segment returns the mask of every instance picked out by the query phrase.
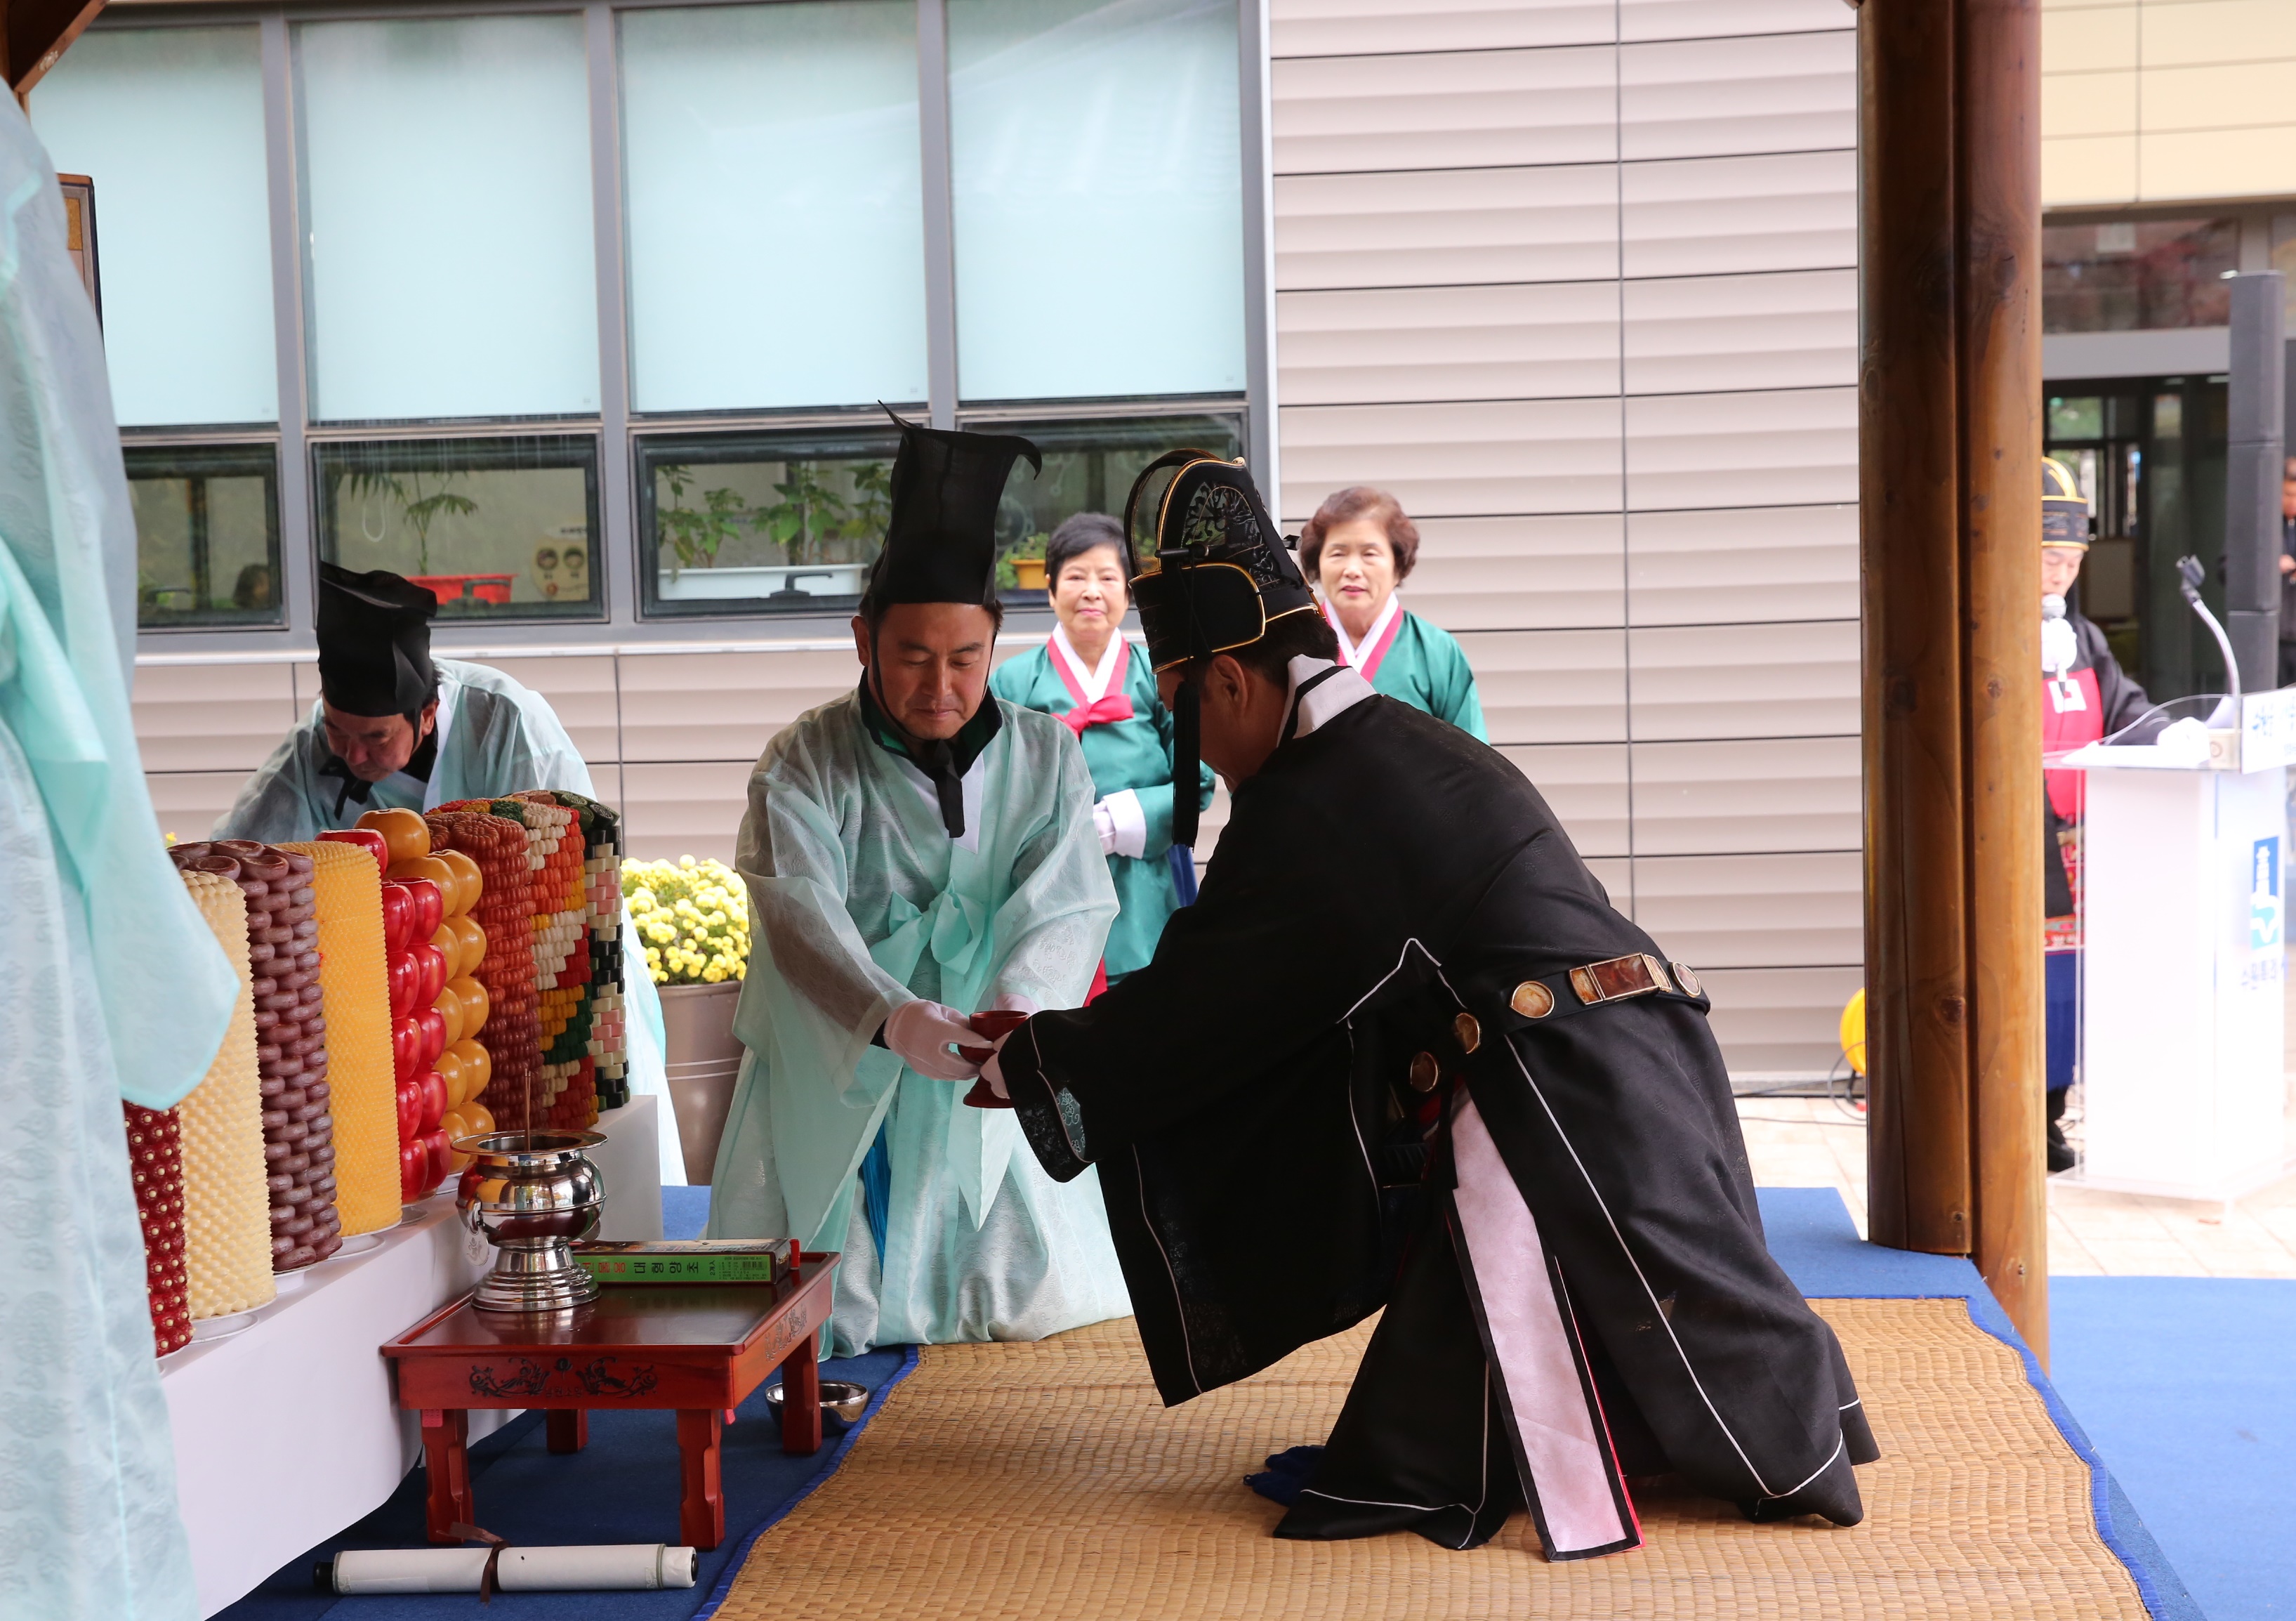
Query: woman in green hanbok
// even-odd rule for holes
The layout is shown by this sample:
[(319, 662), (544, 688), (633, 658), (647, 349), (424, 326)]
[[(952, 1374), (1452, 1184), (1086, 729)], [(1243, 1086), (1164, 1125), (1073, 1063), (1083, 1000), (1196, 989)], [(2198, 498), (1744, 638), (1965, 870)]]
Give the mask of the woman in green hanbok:
[[(1048, 593), (1058, 622), (1045, 647), (1008, 660), (991, 678), (992, 692), (1011, 703), (1058, 716), (1078, 737), (1092, 779), (1094, 824), (1122, 909), (1108, 934), (1103, 966), (1110, 984), (1148, 962), (1170, 914), (1193, 896), (1193, 855), (1173, 845), (1173, 718), (1159, 699), (1154, 672), (1122, 634), (1128, 601), (1120, 524), (1106, 514), (1086, 513), (1066, 519), (1049, 540), (1046, 556)], [(1201, 767), (1195, 789), (1200, 810), (1210, 803), (1214, 778), (1209, 768)]]
[(1415, 526), (1390, 494), (1358, 485), (1329, 496), (1301, 532), (1299, 553), (1302, 569), (1316, 580), (1326, 617), (1338, 635), (1341, 663), (1357, 667), (1375, 690), (1456, 725), (1481, 741), (1488, 741), (1472, 671), (1460, 645), (1448, 633), (1402, 608), (1398, 588), (1416, 563), (1419, 538)]

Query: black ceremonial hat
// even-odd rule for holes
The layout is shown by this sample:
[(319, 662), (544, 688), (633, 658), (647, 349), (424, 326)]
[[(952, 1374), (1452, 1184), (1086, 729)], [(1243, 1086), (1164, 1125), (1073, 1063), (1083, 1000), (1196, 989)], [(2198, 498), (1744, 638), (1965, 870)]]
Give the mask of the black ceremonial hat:
[(941, 603), (980, 604), (990, 595), (996, 562), (995, 519), (1013, 462), (1025, 456), (1034, 471), (1041, 472), (1041, 456), (1033, 443), (1021, 437), (936, 430), (904, 421), (889, 410), (903, 434), (890, 481), (890, 517), (884, 547), (870, 577), (869, 596), (883, 604)]
[(1157, 502), (1150, 556), (1136, 559), (1131, 590), (1141, 614), (1152, 663), (1157, 671), (1259, 641), (1270, 621), (1291, 613), (1314, 611), (1314, 602), (1291, 550), (1270, 518), (1242, 461), (1225, 461), (1199, 449), (1170, 451), (1142, 471), (1128, 499), (1125, 524), (1128, 543), (1132, 545), (1142, 493), (1164, 469), (1176, 468)]
[(438, 606), (432, 592), (388, 571), (357, 572), (322, 563), (316, 629), (322, 693), (328, 704), (355, 715), (369, 717), (409, 713), (424, 707), (437, 693), (437, 675), (430, 655), (430, 622)]

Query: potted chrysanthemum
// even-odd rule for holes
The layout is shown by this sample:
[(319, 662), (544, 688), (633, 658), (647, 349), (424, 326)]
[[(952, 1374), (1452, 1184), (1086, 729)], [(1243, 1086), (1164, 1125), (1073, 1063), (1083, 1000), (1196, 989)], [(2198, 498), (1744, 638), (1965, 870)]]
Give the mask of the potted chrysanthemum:
[(751, 941), (746, 888), (736, 873), (721, 862), (685, 856), (676, 861), (624, 861), (621, 879), (644, 959), (660, 996), (664, 1016), (667, 1081), (682, 1140), (689, 1182), (698, 1185), (709, 1182), (743, 1050), (732, 1028)]

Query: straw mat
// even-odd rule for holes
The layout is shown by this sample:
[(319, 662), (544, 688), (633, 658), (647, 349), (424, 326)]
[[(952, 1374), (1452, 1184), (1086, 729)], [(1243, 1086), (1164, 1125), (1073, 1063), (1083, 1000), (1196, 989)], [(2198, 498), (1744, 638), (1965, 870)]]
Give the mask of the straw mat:
[(968, 1617), (1195, 1621), (1209, 1617), (1330, 1618), (1530, 1617), (2144, 1617), (2147, 1612), (2126, 1568), (2099, 1538), (2090, 1507), (2090, 1474), (2052, 1423), (2015, 1351), (1973, 1325), (1961, 1299), (1841, 1299), (1812, 1303), (1841, 1336), (1885, 1456), (1858, 1472), (1868, 1518), (1851, 1530), (1808, 1520), (1756, 1527), (1726, 1505), (1683, 1493), (1638, 1499), (1648, 1545), (1627, 1554), (1556, 1565), (1542, 1560), (1526, 1516), (1474, 1552), (1448, 1551), (1409, 1533), (1346, 1543), (1281, 1542), (1267, 1535), (1282, 1511), (1242, 1483), (1269, 1452), (1324, 1438), (1355, 1372), (1367, 1329), (1308, 1347), (1262, 1376), (1168, 1411), (1158, 1406), (1129, 1319), (1038, 1343), (930, 1346), (835, 1475), (755, 1543), (717, 1621), (900, 1621)]

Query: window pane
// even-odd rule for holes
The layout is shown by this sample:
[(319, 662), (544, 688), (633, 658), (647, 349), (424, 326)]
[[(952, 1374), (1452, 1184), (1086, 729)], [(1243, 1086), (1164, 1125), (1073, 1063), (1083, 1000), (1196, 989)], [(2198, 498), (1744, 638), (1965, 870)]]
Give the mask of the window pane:
[(138, 543), (138, 622), (142, 628), (275, 625), (283, 623), (280, 581), (275, 449), (264, 446), (125, 448), (125, 459)]
[(116, 411), (123, 425), (165, 425), (275, 422), (277, 391), (263, 99), (257, 28), (247, 26), (85, 33), (35, 89), (30, 108), (37, 130), (59, 171), (90, 175), (94, 183), (107, 358)]
[(620, 19), (634, 407), (642, 411), (731, 409), (922, 400), (927, 396), (915, 18), (913, 0), (840, 0), (836, 2), (625, 12)]
[(2226, 325), (2229, 319), (2229, 291), (2220, 277), (2237, 267), (2238, 221), (2234, 219), (2170, 219), (2043, 226), (2044, 330), (2050, 333), (2139, 330)]
[(582, 21), (575, 15), (302, 24), (297, 31), (303, 126), (314, 416), (334, 421), (590, 413), (599, 409), (599, 381), (586, 75)]
[(322, 444), (316, 450), (321, 555), (355, 570), (389, 569), (422, 584), (440, 598), (439, 619), (517, 620), (602, 617), (603, 598), (594, 560), (599, 532), (596, 440), (586, 435)]
[(1234, 0), (949, 0), (951, 127), (961, 393), (974, 400), (1242, 391), (1244, 385), (1241, 170)]
[(997, 518), (1000, 588), (1017, 602), (1041, 606), (1036, 594), (1045, 588), (1041, 563), (1050, 534), (1066, 519), (1080, 512), (1101, 512), (1121, 520), (1126, 498), (1140, 471), (1164, 452), (1187, 445), (1230, 457), (1241, 454), (1241, 419), (1225, 415), (1062, 422), (972, 424), (983, 432), (1016, 432), (1036, 442), (1045, 459), (1042, 474), (1032, 479), (1025, 463), (1017, 465), (1006, 486)]
[(889, 503), (888, 482), (898, 439), (889, 429), (844, 434), (744, 434), (642, 439), (638, 466), (643, 576), (648, 613), (669, 615), (750, 613), (764, 612), (850, 613), (857, 601), (867, 567), (882, 548)]

